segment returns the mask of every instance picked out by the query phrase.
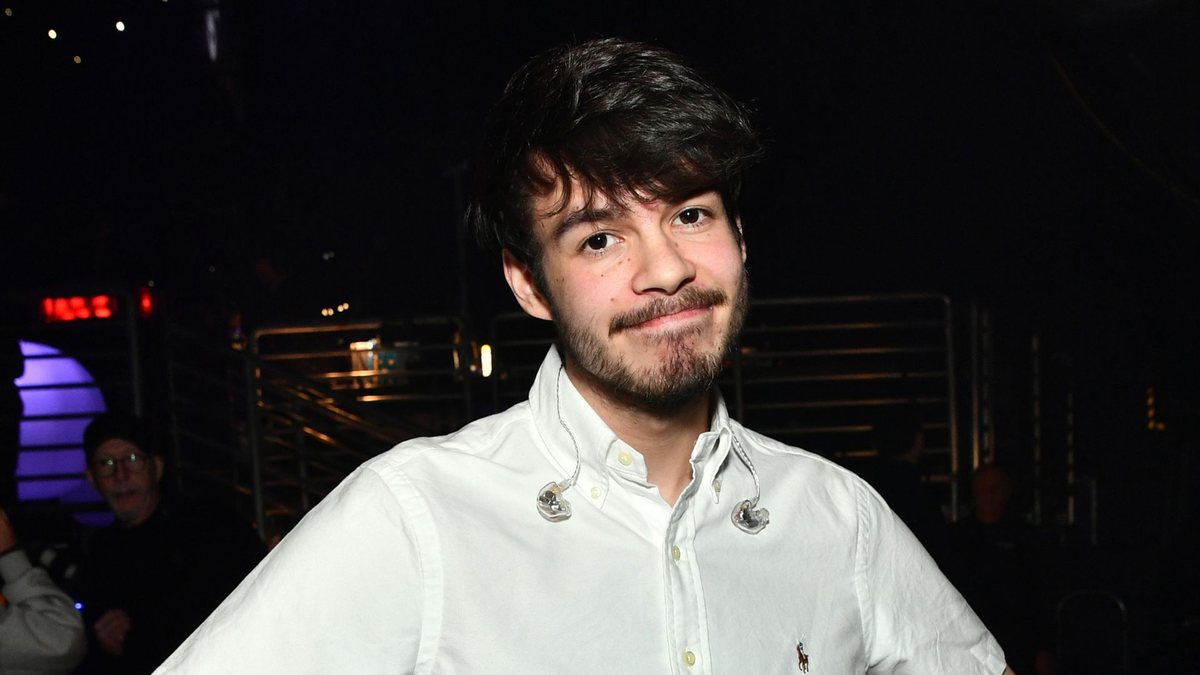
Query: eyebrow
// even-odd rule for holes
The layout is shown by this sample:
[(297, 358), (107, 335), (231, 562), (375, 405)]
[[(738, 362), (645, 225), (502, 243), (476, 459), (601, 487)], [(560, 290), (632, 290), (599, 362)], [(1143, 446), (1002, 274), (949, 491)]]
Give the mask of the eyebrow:
[(575, 211), (566, 217), (555, 227), (552, 237), (554, 241), (560, 240), (572, 230), (580, 225), (608, 221), (617, 216), (623, 209), (612, 205), (608, 205), (601, 207), (586, 207)]

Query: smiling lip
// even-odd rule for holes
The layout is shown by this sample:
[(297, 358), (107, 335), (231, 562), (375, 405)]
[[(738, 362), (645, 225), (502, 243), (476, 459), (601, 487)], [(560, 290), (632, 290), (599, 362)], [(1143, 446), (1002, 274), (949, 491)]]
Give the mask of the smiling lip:
[(678, 295), (671, 297), (659, 297), (636, 309), (617, 314), (610, 322), (609, 334), (614, 335), (624, 330), (634, 329), (641, 330), (665, 327), (678, 323), (694, 322), (707, 315), (716, 307), (727, 303), (727, 296), (722, 290), (713, 288), (699, 288), (688, 285)]
[(694, 320), (708, 314), (711, 308), (707, 306), (700, 307), (686, 308), (670, 314), (660, 315), (642, 323), (632, 326), (636, 329), (652, 329), (666, 327), (678, 323)]

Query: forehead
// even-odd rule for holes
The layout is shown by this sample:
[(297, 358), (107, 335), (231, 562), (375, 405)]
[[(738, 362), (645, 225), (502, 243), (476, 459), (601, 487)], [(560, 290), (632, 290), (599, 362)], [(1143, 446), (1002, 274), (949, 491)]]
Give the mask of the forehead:
[(139, 450), (139, 448), (128, 440), (121, 438), (113, 438), (105, 441), (98, 445), (95, 454), (95, 458), (106, 459), (120, 457)]
[(678, 202), (703, 193), (720, 190), (718, 178), (691, 162), (681, 159), (656, 165), (656, 171), (645, 167), (629, 167), (623, 172), (620, 166), (611, 165), (602, 169), (593, 162), (578, 166), (559, 158), (551, 158), (543, 151), (535, 151), (528, 158), (529, 180), (527, 198), (533, 220), (538, 222), (563, 218), (575, 211), (596, 209), (627, 210), (635, 205), (656, 202)]
[(572, 176), (566, 179), (560, 178), (542, 183), (542, 189), (535, 191), (532, 195), (529, 202), (534, 220), (539, 222), (549, 220), (561, 219), (576, 211), (589, 208), (606, 208), (610, 206), (620, 208), (631, 199), (627, 196), (614, 198), (602, 190), (584, 183)]

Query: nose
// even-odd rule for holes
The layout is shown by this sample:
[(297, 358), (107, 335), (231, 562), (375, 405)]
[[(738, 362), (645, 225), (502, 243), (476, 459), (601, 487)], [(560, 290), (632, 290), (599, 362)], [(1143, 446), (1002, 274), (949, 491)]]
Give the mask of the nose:
[(638, 293), (655, 293), (674, 294), (695, 278), (696, 270), (694, 264), (680, 248), (678, 243), (667, 233), (654, 227), (641, 238), (638, 264), (639, 266), (633, 278), (634, 290)]

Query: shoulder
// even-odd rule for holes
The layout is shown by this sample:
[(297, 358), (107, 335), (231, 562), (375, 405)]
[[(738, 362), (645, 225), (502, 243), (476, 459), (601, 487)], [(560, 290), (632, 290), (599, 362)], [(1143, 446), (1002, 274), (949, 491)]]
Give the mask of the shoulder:
[(541, 454), (535, 447), (542, 442), (535, 429), (527, 402), (522, 402), (503, 412), (479, 419), (450, 434), (409, 439), (366, 461), (342, 481), (313, 511), (324, 512), (337, 508), (334, 504), (350, 502), (381, 510), (398, 509), (410, 519), (423, 517), (448, 494), (459, 494), (475, 485), (510, 485), (516, 475), (525, 474)]
[(386, 478), (398, 474), (413, 475), (430, 472), (462, 469), (472, 466), (492, 464), (501, 465), (519, 463), (526, 453), (521, 452), (535, 441), (537, 435), (533, 428), (533, 419), (527, 402), (522, 402), (502, 412), (475, 420), (457, 431), (442, 436), (414, 438), (403, 442), (363, 464), (363, 469)]
[(778, 508), (781, 514), (788, 511), (826, 532), (840, 532), (841, 536), (858, 539), (875, 529), (880, 521), (888, 522), (893, 516), (890, 509), (874, 488), (852, 471), (827, 458), (806, 450), (789, 445), (737, 424), (733, 433), (741, 440), (761, 480), (764, 501), (768, 500), (774, 514)]
[(873, 492), (867, 483), (854, 472), (831, 460), (813, 452), (791, 446), (731, 421), (735, 433), (742, 441), (756, 463), (763, 463), (786, 476), (810, 482), (819, 482), (827, 488), (834, 487), (857, 495), (865, 490), (869, 493)]

